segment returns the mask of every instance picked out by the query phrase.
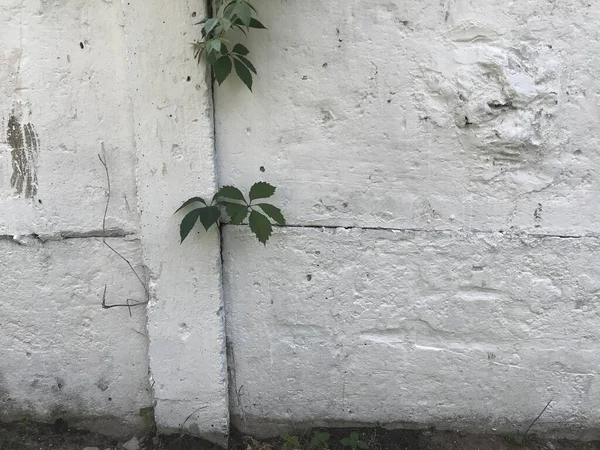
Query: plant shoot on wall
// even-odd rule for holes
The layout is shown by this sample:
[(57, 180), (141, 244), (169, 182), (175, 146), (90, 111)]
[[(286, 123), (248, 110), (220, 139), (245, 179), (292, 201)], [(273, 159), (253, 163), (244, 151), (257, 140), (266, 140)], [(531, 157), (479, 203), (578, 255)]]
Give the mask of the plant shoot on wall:
[(199, 63), (204, 56), (219, 85), (235, 70), (236, 74), (248, 88), (252, 90), (253, 74), (257, 74), (255, 67), (248, 58), (249, 52), (248, 48), (239, 42), (235, 44), (230, 40), (233, 32), (240, 31), (245, 37), (251, 29), (267, 29), (256, 17), (258, 11), (246, 0), (215, 0), (215, 6), (212, 14), (200, 22), (201, 28), (202, 40), (193, 43), (194, 55)]

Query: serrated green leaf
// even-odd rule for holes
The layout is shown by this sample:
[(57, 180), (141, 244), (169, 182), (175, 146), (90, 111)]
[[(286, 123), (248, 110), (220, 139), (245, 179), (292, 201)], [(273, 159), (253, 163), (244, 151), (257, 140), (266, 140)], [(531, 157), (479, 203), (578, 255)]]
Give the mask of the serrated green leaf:
[(227, 32), (232, 26), (232, 21), (227, 18), (224, 17), (220, 19), (220, 25), (223, 31), (223, 32)]
[(230, 219), (230, 224), (241, 224), (246, 218), (248, 214), (248, 207), (239, 203), (225, 202), (226, 212)]
[(202, 208), (198, 208), (193, 210), (186, 215), (180, 224), (180, 233), (181, 243), (185, 240), (193, 228), (200, 216)]
[(252, 90), (252, 85), (253, 81), (252, 79), (252, 75), (248, 68), (240, 61), (234, 58), (234, 64), (236, 72), (238, 76), (244, 83), (251, 92)]
[(210, 207), (201, 208), (199, 216), (200, 220), (206, 231), (208, 231), (212, 226), (218, 222), (221, 216), (221, 212), (217, 206), (208, 206)]
[(233, 186), (227, 185), (229, 186), (224, 186), (220, 188), (216, 195), (217, 198), (221, 197), (222, 198), (232, 199), (237, 200), (243, 201), (245, 204), (245, 199), (243, 193), (237, 188)]
[(274, 195), (276, 188), (270, 184), (265, 182), (256, 182), (251, 188), (249, 194), (250, 201), (261, 198), (268, 198)]
[(249, 26), (250, 28), (263, 29), (267, 29), (261, 22), (254, 18), (253, 17), (250, 21)]
[(209, 18), (211, 19), (207, 19), (203, 26), (203, 28), (204, 32), (208, 35), (215, 27), (218, 23), (218, 19), (216, 18)]
[(256, 74), (257, 74), (257, 72), (255, 68), (251, 62), (246, 58), (245, 57), (240, 55), (236, 55), (236, 58), (243, 62), (250, 70)]
[(243, 25), (249, 26), (250, 22), (252, 18), (252, 7), (248, 3), (244, 2), (238, 4), (235, 10), (235, 15), (245, 24)]
[(272, 233), (272, 226), (268, 218), (262, 214), (254, 210), (250, 214), (249, 220), (249, 224), (251, 231), (255, 234), (259, 241), (265, 245)]
[(220, 86), (227, 77), (231, 72), (232, 68), (232, 64), (231, 60), (229, 56), (224, 56), (218, 59), (217, 59), (213, 67), (214, 68), (215, 76)]
[(268, 217), (269, 217), (279, 225), (284, 226), (286, 223), (285, 219), (280, 209), (270, 204), (265, 203), (261, 203), (256, 205), (261, 208)]
[(195, 202), (199, 202), (205, 205), (206, 205), (206, 203), (204, 199), (200, 197), (192, 197), (184, 202), (175, 212), (178, 212), (187, 206)]
[(221, 53), (221, 49), (222, 43), (220, 39), (213, 39), (206, 42), (206, 48), (208, 52), (212, 52)]
[(249, 53), (249, 50), (243, 45), (239, 43), (233, 47), (232, 52), (241, 55), (245, 56), (246, 55)]

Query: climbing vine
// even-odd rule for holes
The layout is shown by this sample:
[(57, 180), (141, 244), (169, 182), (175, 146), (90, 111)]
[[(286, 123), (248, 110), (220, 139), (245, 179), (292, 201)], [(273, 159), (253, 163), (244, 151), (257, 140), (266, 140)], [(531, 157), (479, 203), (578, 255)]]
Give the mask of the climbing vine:
[[(233, 44), (231, 34), (239, 30), (246, 36), (251, 29), (267, 29), (257, 18), (257, 10), (246, 0), (215, 0), (214, 8), (208, 16), (200, 22), (202, 39), (193, 43), (194, 55), (199, 63), (204, 57), (219, 85), (234, 71), (248, 88), (252, 91), (253, 75), (258, 73), (248, 58), (249, 52), (247, 47), (240, 43)], [(274, 196), (276, 188), (265, 182), (257, 182), (250, 189), (247, 199), (239, 189), (233, 186), (223, 186), (208, 203), (203, 197), (191, 197), (177, 211), (193, 206), (192, 210), (186, 213), (180, 224), (180, 237), (182, 242), (186, 239), (198, 220), (207, 232), (215, 224), (231, 224), (240, 225), (247, 221), (248, 225), (259, 241), (265, 245), (272, 233), (273, 224), (283, 226), (286, 222), (280, 209), (262, 200)]]
[(245, 36), (253, 29), (267, 29), (256, 17), (258, 12), (247, 0), (215, 0), (214, 8), (211, 14), (200, 22), (202, 39), (193, 43), (194, 55), (199, 63), (204, 56), (220, 86), (234, 69), (236, 74), (248, 88), (252, 90), (253, 74), (257, 74), (255, 67), (248, 58), (249, 52), (248, 48), (242, 44), (232, 42), (232, 35), (238, 30)]
[(228, 223), (237, 225), (241, 224), (248, 219), (248, 225), (259, 241), (265, 245), (272, 233), (272, 221), (278, 225), (284, 226), (286, 222), (280, 209), (269, 203), (265, 203), (262, 199), (270, 198), (275, 192), (276, 188), (268, 183), (264, 182), (257, 182), (250, 188), (248, 201), (239, 189), (233, 186), (224, 186), (217, 192), (210, 203), (199, 197), (194, 197), (187, 200), (177, 211), (181, 210), (191, 205), (197, 206), (185, 215), (180, 224), (180, 233), (181, 243), (185, 240), (195, 225), (199, 221), (207, 232), (214, 225), (218, 223)]

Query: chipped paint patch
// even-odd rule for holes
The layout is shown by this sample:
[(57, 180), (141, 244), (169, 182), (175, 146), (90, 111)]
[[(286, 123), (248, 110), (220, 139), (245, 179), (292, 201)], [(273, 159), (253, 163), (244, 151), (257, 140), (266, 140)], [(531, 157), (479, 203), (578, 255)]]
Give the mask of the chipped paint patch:
[(7, 134), (6, 138), (11, 150), (12, 166), (13, 172), (11, 178), (11, 186), (18, 195), (23, 195), (28, 198), (33, 198), (37, 193), (37, 175), (36, 171), (39, 151), (39, 139), (34, 127), (31, 123), (22, 124), (13, 109), (13, 112), (8, 120)]

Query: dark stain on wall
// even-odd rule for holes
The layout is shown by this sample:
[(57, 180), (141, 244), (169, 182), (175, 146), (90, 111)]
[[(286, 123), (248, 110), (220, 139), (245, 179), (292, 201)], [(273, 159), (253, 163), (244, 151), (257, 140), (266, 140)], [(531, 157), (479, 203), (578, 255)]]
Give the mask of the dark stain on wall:
[(7, 131), (7, 141), (11, 149), (12, 165), (13, 172), (11, 178), (11, 185), (19, 195), (23, 195), (28, 198), (33, 198), (37, 193), (37, 175), (36, 173), (39, 149), (39, 141), (38, 136), (32, 124), (21, 124), (19, 118), (14, 113), (9, 117)]

